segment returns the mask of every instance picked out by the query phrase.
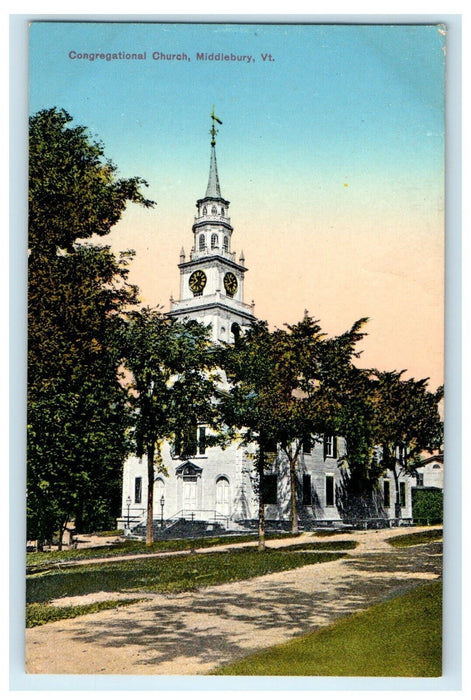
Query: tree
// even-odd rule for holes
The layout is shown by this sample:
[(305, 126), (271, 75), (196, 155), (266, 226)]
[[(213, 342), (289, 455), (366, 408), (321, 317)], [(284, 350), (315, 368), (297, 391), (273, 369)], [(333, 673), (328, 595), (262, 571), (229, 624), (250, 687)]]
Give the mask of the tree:
[(234, 345), (225, 344), (219, 355), (219, 361), (227, 376), (228, 386), (220, 391), (220, 408), (224, 424), (237, 429), (241, 444), (256, 444), (255, 469), (257, 479), (255, 487), (258, 499), (258, 533), (260, 550), (265, 549), (265, 506), (264, 493), (265, 471), (267, 464), (267, 454), (276, 438), (271, 418), (276, 400), (276, 394), (274, 382), (275, 374), (275, 364), (272, 349), (272, 339), (267, 322), (254, 322), (246, 332), (237, 339)]
[[(198, 422), (215, 429), (216, 425), (215, 383), (216, 378), (213, 373), (215, 358), (209, 340), (209, 329), (195, 321), (181, 322), (172, 322), (157, 309), (144, 308), (128, 313), (128, 322), (122, 330), (122, 344), (124, 356), (124, 366), (132, 374), (128, 386), (133, 418), (133, 442), (136, 455), (147, 458), (147, 531), (146, 544), (151, 545), (153, 541), (153, 491), (156, 469), (162, 469), (160, 447), (163, 441), (170, 441), (177, 445), (180, 458), (185, 459), (196, 454), (196, 434)], [(213, 439), (208, 435), (209, 442)]]
[(288, 331), (275, 331), (273, 337), (276, 360), (276, 379), (278, 391), (275, 413), (272, 418), (278, 441), (288, 460), (290, 479), (291, 528), (293, 533), (298, 532), (297, 513), (297, 480), (296, 473), (299, 454), (306, 441), (312, 443), (325, 434), (340, 435), (341, 431), (345, 386), (353, 368), (352, 361), (357, 354), (355, 348), (364, 335), (361, 329), (367, 319), (361, 318), (345, 333), (337, 337), (327, 338), (318, 323), (306, 313), (303, 320), (295, 325), (287, 326)]
[(328, 398), (326, 402), (330, 407), (331, 419), (326, 431), (342, 436), (344, 448), (339, 457), (339, 465), (343, 470), (343, 482), (337, 493), (339, 509), (346, 515), (354, 517), (360, 512), (364, 516), (366, 511), (372, 514), (375, 508), (373, 495), (376, 482), (383, 470), (376, 460), (377, 453), (375, 439), (373, 419), (374, 415), (374, 403), (371, 391), (371, 370), (356, 367), (355, 361), (361, 356), (356, 344), (365, 336), (363, 328), (369, 319), (361, 317), (347, 332), (331, 339), (327, 339), (324, 345), (322, 383)]
[(428, 391), (428, 379), (402, 379), (405, 370), (388, 372), (373, 370), (371, 380), (371, 388), (374, 404), (373, 422), (375, 443), (380, 447), (380, 462), (383, 469), (389, 469), (393, 474), (396, 489), (395, 510), (395, 517), (399, 519), (401, 510), (399, 479), (402, 474), (413, 474), (417, 466), (419, 456), (422, 451), (430, 451), (442, 447), (443, 437), (443, 423), (440, 417), (439, 406), (444, 394), (442, 385), (434, 392)]
[(317, 321), (306, 314), (303, 320), (297, 324), (270, 332), (265, 322), (257, 322), (232, 346), (226, 346), (222, 363), (227, 373), (230, 385), (222, 403), (225, 421), (241, 430), (242, 444), (257, 443), (256, 469), (258, 480), (259, 547), (264, 548), (264, 490), (263, 486), (267, 452), (280, 448), (288, 460), (290, 488), (290, 516), (292, 533), (298, 532), (297, 501), (297, 467), (299, 455), (305, 441), (313, 441), (325, 433), (339, 434), (342, 406), (341, 393), (346, 382), (345, 376), (350, 371), (356, 344), (363, 336), (361, 329), (366, 319), (360, 319), (343, 335), (327, 340)]
[(134, 202), (150, 208), (155, 203), (143, 197), (139, 188), (148, 184), (140, 177), (116, 178), (117, 167), (109, 160), (104, 158), (104, 149), (102, 144), (91, 140), (85, 126), (69, 126), (73, 119), (66, 111), (53, 108), (41, 111), (30, 118), (29, 155), (29, 220), (28, 224), (30, 252), (32, 256), (40, 255), (53, 258), (60, 249), (73, 253), (75, 242), (79, 239), (87, 239), (94, 235), (105, 236), (119, 220), (128, 202)]
[(297, 479), (296, 472), (299, 454), (306, 441), (311, 441), (313, 432), (318, 428), (324, 406), (319, 394), (319, 369), (321, 358), (321, 349), (324, 335), (318, 323), (306, 314), (301, 322), (293, 326), (287, 326), (287, 330), (276, 330), (272, 333), (271, 340), (274, 370), (270, 379), (271, 391), (276, 399), (271, 403), (272, 413), (270, 419), (277, 443), (288, 460), (290, 488), (290, 501), (291, 529), (293, 533), (298, 533), (297, 496)]
[(122, 257), (118, 260), (107, 248), (79, 246), (74, 253), (59, 257), (48, 266), (30, 270), (29, 289), (28, 441), (28, 532), (31, 539), (50, 539), (53, 532), (59, 531), (59, 538), (67, 522), (74, 518), (78, 528), (110, 527), (119, 502), (120, 470), (127, 449), (124, 437), (126, 428), (125, 395), (116, 378), (121, 354), (113, 338), (120, 322), (119, 313), (123, 305), (135, 301), (135, 289), (125, 283), (129, 259)]
[(29, 204), (28, 354), (28, 537), (43, 542), (59, 530), (59, 542), (66, 522), (75, 517), (77, 526), (109, 526), (119, 504), (120, 472), (127, 447), (125, 436), (126, 427), (125, 396), (116, 376), (121, 354), (114, 340), (122, 310), (136, 301), (136, 288), (127, 282), (131, 252), (123, 253), (117, 258), (108, 247), (84, 243), (94, 234), (105, 235), (121, 216), (128, 200), (152, 207), (152, 202), (143, 198), (138, 189), (145, 182), (138, 178), (122, 180), (115, 178), (115, 165), (105, 160), (102, 146), (91, 141), (84, 127), (70, 127), (71, 117), (63, 110), (42, 110), (30, 119)]

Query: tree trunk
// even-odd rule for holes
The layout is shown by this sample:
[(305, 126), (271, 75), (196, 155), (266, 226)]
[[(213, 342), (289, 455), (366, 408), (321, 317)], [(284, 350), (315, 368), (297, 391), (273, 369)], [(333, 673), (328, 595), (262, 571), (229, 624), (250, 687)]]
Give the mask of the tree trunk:
[(66, 525), (67, 524), (60, 524), (59, 527), (58, 547), (58, 551), (62, 551), (62, 545), (63, 537)]
[(395, 466), (391, 470), (393, 473), (395, 485), (395, 518), (398, 519), (401, 517), (401, 505), (400, 501), (399, 480), (399, 475)]
[(75, 517), (75, 528), (78, 533), (84, 533), (84, 505), (83, 492), (80, 490), (78, 494), (77, 501), (77, 505)]
[(147, 502), (147, 522), (146, 545), (150, 547), (153, 543), (153, 505), (154, 483), (154, 465), (155, 447), (153, 443), (152, 443), (147, 446), (147, 473), (148, 477)]
[(302, 444), (302, 439), (296, 445), (293, 454), (293, 447), (282, 443), (282, 449), (286, 455), (288, 460), (289, 466), (290, 496), (290, 512), (291, 530), (292, 534), (298, 534), (299, 530), (297, 500), (296, 477), (296, 467), (299, 454)]
[(296, 471), (297, 457), (298, 453), (296, 451), (294, 457), (289, 458), (290, 482), (290, 495), (291, 517), (291, 530), (292, 534), (298, 534), (299, 530), (298, 521), (297, 504), (296, 481)]
[(264, 506), (265, 508), (264, 499), (264, 465), (265, 459), (264, 446), (260, 440), (259, 445), (259, 450), (257, 458), (257, 469), (259, 477), (258, 512), (258, 536), (259, 540), (258, 545), (258, 551), (265, 551), (265, 515)]

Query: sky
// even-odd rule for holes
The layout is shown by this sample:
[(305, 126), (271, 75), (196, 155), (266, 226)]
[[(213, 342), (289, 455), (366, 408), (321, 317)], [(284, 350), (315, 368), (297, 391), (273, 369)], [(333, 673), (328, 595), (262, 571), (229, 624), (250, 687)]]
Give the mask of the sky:
[[(106, 240), (116, 250), (135, 249), (130, 279), (140, 286), (142, 304), (168, 306), (169, 296), (179, 296), (179, 249), (190, 251), (196, 200), (204, 196), (209, 170), (211, 109), (221, 120), (216, 146), (222, 195), (229, 201), (234, 251), (244, 251), (246, 263), (245, 302), (255, 301), (255, 314), (275, 327), (301, 320), (306, 308), (329, 335), (342, 333), (361, 317), (369, 317), (360, 365), (408, 371), (406, 376), (429, 377), (431, 389), (443, 382), (444, 271), (444, 111), (445, 27), (428, 25), (266, 25), (38, 22), (30, 28), (30, 113), (53, 107), (64, 108), (99, 141), (123, 177), (138, 175), (149, 182), (145, 194), (158, 203), (150, 211), (132, 204)], [(76, 58), (81, 54), (146, 53), (146, 60)], [(197, 53), (246, 57), (242, 60), (197, 60)], [(182, 56), (182, 60), (156, 60), (154, 52)]]

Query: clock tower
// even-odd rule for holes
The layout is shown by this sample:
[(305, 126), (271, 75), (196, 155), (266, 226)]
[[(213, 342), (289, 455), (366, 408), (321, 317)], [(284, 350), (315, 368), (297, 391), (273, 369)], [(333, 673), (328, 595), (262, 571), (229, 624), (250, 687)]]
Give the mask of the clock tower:
[(228, 213), (230, 203), (222, 197), (219, 180), (216, 155), (216, 133), (215, 122), (222, 123), (212, 111), (210, 168), (208, 183), (205, 196), (196, 202), (197, 211), (193, 226), (193, 245), (187, 260), (183, 247), (180, 253), (180, 300), (171, 300), (170, 318), (193, 319), (212, 327), (212, 340), (231, 342), (254, 320), (254, 304), (249, 305), (244, 302), (243, 289), (244, 275), (247, 270), (242, 251), (237, 261), (231, 243), (233, 230)]

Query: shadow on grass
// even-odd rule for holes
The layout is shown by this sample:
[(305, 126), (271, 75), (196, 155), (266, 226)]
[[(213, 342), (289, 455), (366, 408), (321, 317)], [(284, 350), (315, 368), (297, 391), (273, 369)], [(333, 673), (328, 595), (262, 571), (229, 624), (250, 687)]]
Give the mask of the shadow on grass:
[[(159, 673), (159, 665), (182, 658), (181, 674), (195, 672), (186, 670), (185, 659), (200, 663), (203, 668), (213, 667), (231, 660), (241, 658), (254, 651), (329, 624), (345, 616), (406, 592), (423, 582), (421, 573), (441, 574), (441, 560), (437, 556), (436, 545), (425, 545), (414, 549), (413, 553), (395, 549), (388, 555), (353, 556), (336, 563), (342, 567), (342, 575), (326, 581), (316, 578), (317, 566), (286, 572), (283, 582), (265, 578), (253, 579), (248, 590), (242, 581), (235, 590), (222, 586), (189, 593), (161, 596), (139, 607), (141, 613), (138, 618), (132, 608), (120, 610), (113, 618), (97, 615), (91, 624), (83, 624), (78, 619), (74, 624), (74, 638), (104, 648), (134, 646), (141, 655), (138, 665), (155, 666), (155, 673)], [(306, 576), (305, 590), (301, 591), (294, 585), (294, 578), (301, 572)]]

